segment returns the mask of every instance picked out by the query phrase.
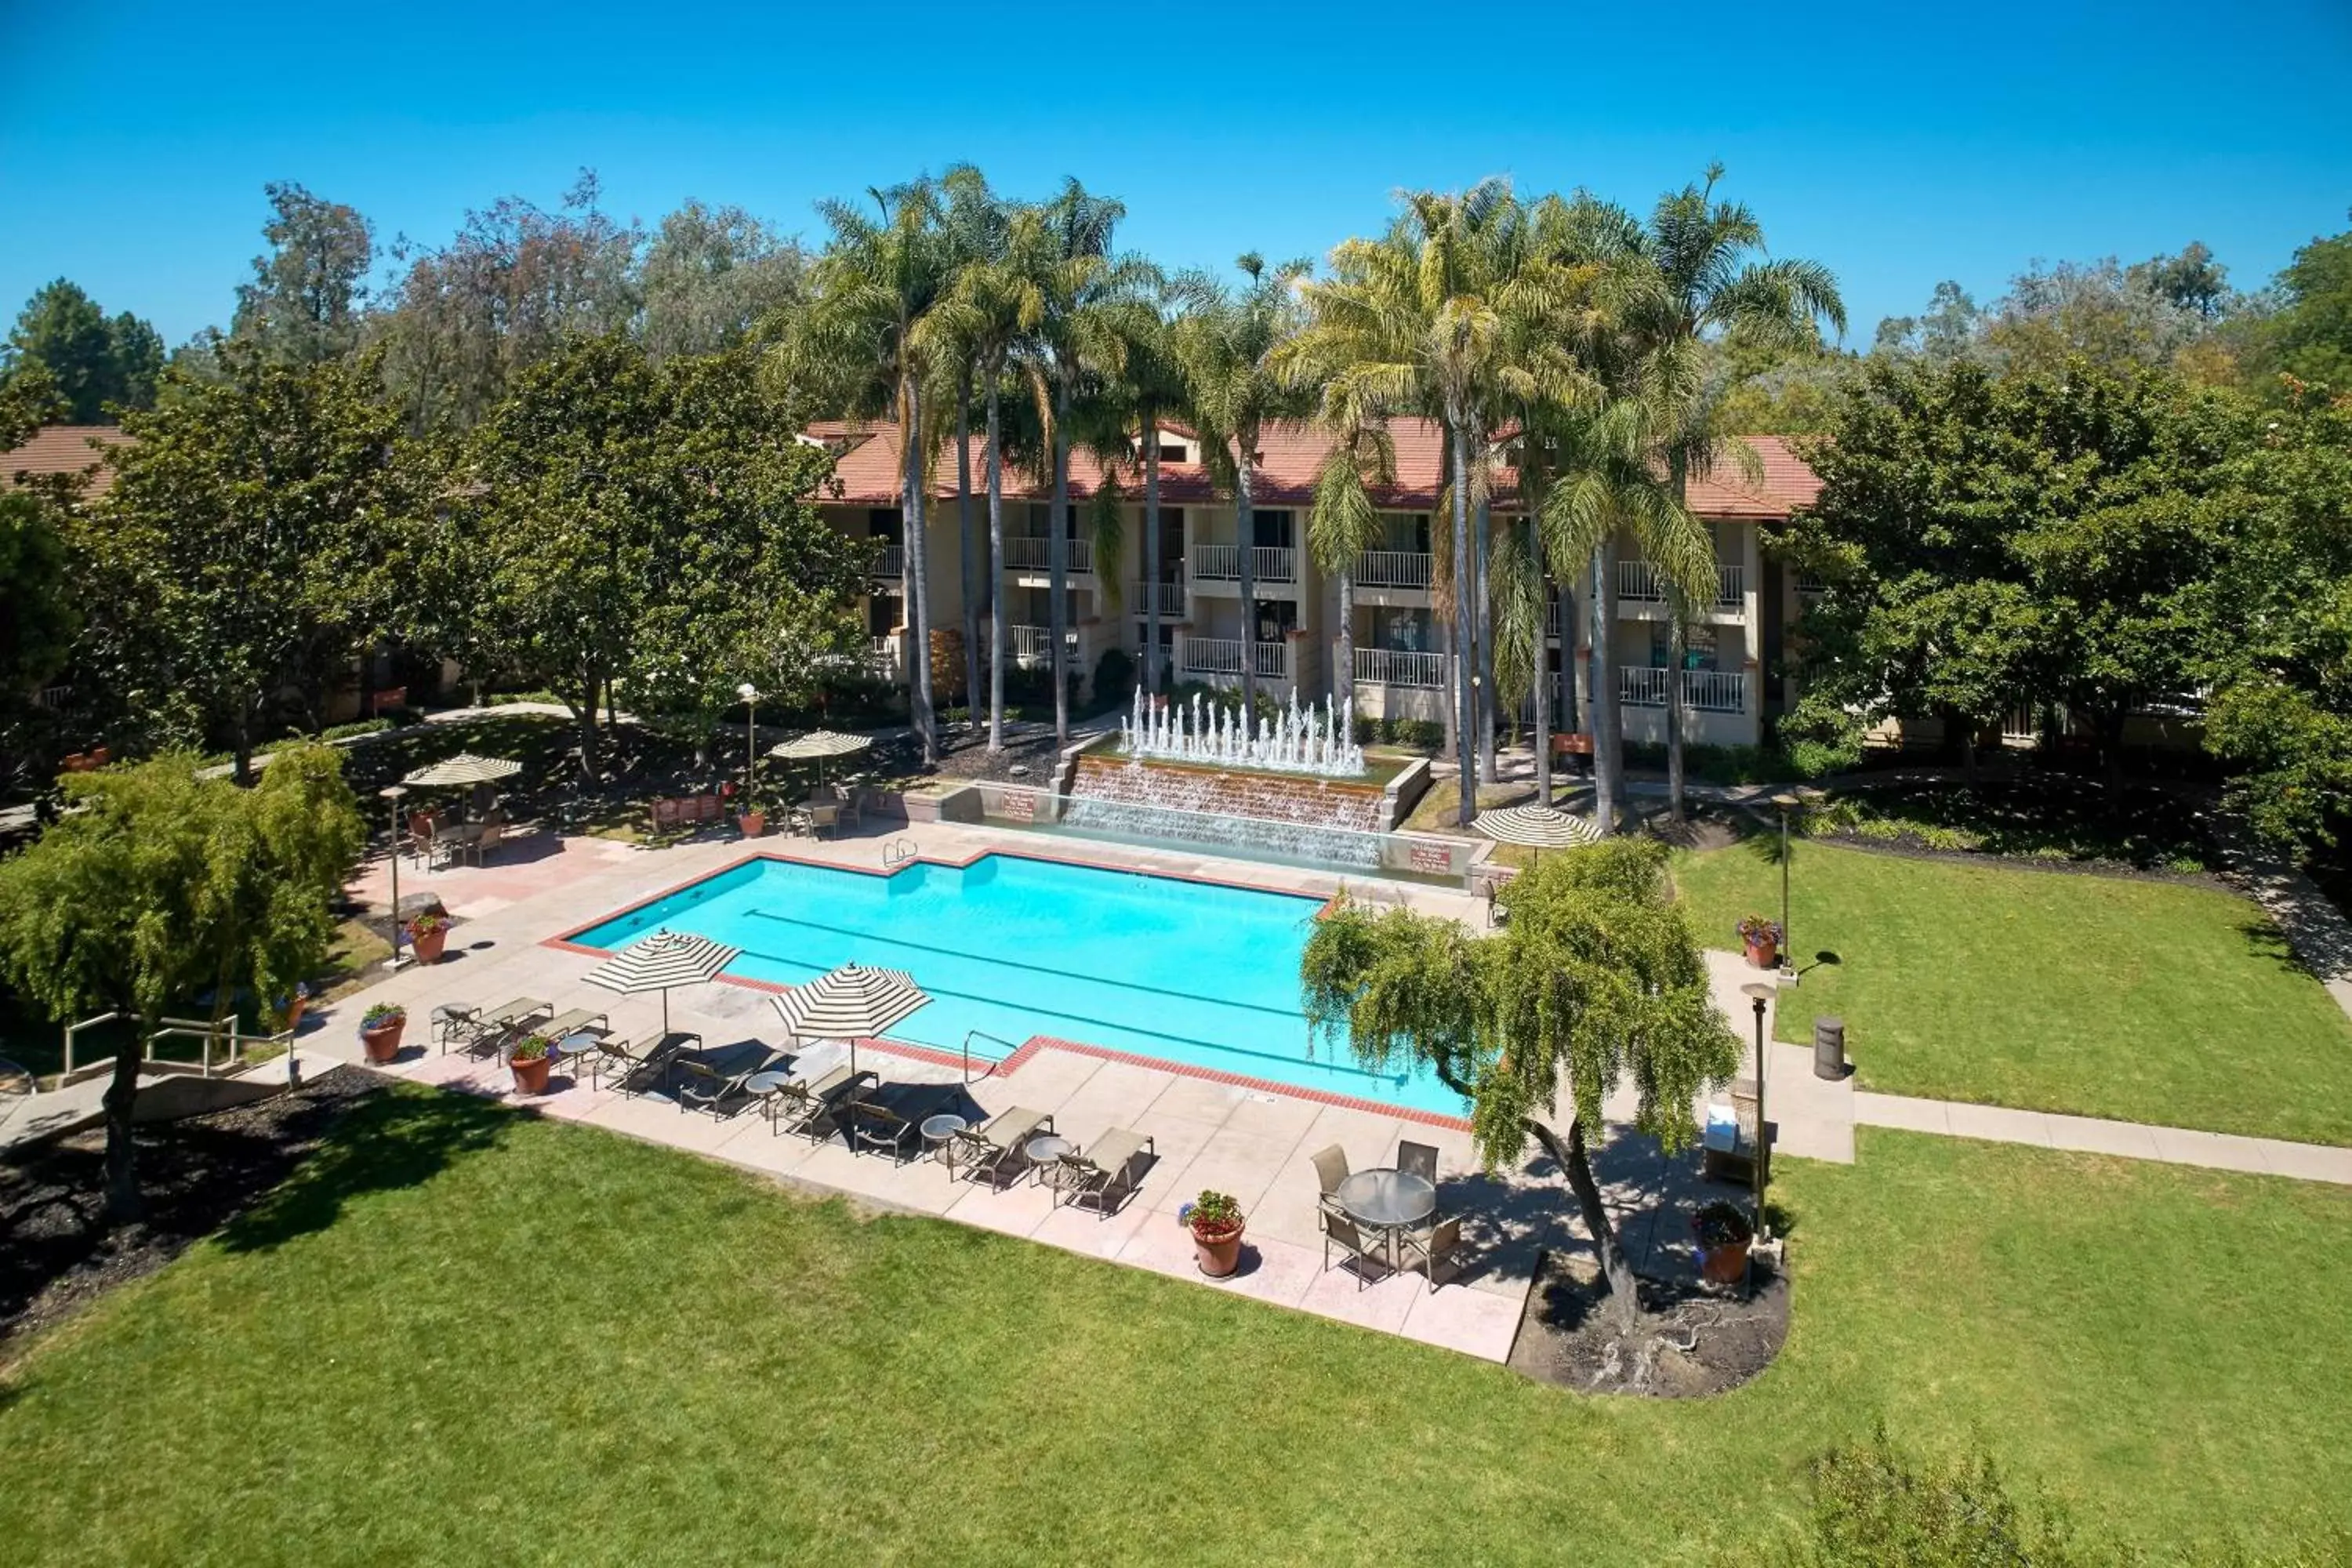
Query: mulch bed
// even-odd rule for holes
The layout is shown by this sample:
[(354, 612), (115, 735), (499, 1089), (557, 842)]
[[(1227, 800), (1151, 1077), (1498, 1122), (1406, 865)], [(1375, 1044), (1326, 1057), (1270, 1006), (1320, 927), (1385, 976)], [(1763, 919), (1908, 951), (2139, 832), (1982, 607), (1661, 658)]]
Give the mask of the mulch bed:
[(985, 725), (972, 731), (954, 725), (942, 730), (942, 754), (934, 775), (944, 779), (1015, 783), (1037, 788), (1050, 788), (1059, 763), (1060, 748), (1050, 725), (1037, 731), (1007, 730), (1004, 749), (992, 755), (987, 749)]
[(104, 1224), (105, 1131), (96, 1128), (32, 1151), (16, 1163), (0, 1167), (0, 1350), (73, 1313), (109, 1289), (159, 1270), (192, 1245), (234, 1220), (286, 1179), (327, 1138), (335, 1123), (357, 1100), (380, 1090), (386, 1080), (357, 1068), (342, 1068), (321, 1074), (290, 1093), (182, 1121), (142, 1126), (136, 1131), (138, 1171), (147, 1207), (143, 1219), (111, 1230)]
[(1608, 1393), (1673, 1398), (1706, 1396), (1736, 1388), (1759, 1373), (1777, 1356), (1788, 1331), (1790, 1294), (1787, 1278), (1759, 1260), (1759, 1287), (1752, 1297), (1686, 1281), (1640, 1280), (1642, 1314), (1633, 1337), (1622, 1336), (1610, 1324), (1597, 1267), (1589, 1259), (1548, 1251), (1538, 1266), (1507, 1364), (1528, 1376), (1588, 1393)]

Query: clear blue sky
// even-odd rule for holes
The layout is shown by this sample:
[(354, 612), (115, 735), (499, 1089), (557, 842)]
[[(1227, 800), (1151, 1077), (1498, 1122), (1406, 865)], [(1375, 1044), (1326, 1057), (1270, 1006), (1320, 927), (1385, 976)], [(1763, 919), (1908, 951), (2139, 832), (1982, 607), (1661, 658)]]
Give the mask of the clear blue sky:
[[(1166, 262), (1223, 264), (1243, 248), (1318, 257), (1337, 239), (1384, 223), (1400, 185), (1456, 186), (1500, 172), (1527, 190), (1583, 186), (1641, 205), (1719, 156), (1780, 253), (1822, 258), (1839, 273), (1861, 345), (1882, 315), (1916, 310), (1943, 277), (1989, 298), (2032, 258), (2142, 257), (2202, 238), (2251, 288), (2312, 236), (2347, 227), (2352, 145), (2342, 121), (2352, 76), (2352, 6), (2341, 0), (2239, 5), (1870, 6), (1753, 4), (1617, 8), (1601, 19), (1566, 5), (987, 5), (664, 6), (391, 5), (69, 5), (0, 0), (0, 318), (56, 275), (152, 319), (171, 342), (226, 317), (264, 220), (263, 182), (290, 178), (369, 214), (380, 236), (446, 239), (466, 209), (513, 193), (551, 204), (583, 165), (600, 173), (611, 212), (652, 222), (688, 195), (740, 205), (793, 230), (814, 231), (811, 201), (969, 159), (1013, 194), (1044, 193), (1067, 173), (1129, 204), (1124, 240)], [(1441, 68), (1458, 52), (1471, 68), (1454, 88)]]

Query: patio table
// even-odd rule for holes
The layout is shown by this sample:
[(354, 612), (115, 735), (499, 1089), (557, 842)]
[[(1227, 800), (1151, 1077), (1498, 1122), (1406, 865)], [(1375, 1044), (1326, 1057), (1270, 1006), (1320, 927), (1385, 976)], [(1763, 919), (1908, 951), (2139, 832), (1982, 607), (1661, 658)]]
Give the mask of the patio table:
[(1034, 1137), (1024, 1144), (1024, 1156), (1042, 1184), (1053, 1184), (1049, 1173), (1058, 1169), (1063, 1157), (1075, 1152), (1077, 1147), (1072, 1141), (1055, 1134), (1047, 1133)]
[(1354, 1173), (1340, 1182), (1334, 1195), (1343, 1211), (1360, 1225), (1382, 1234), (1393, 1263), (1397, 1233), (1430, 1218), (1437, 1207), (1435, 1184), (1421, 1175), (1390, 1167), (1376, 1167)]
[(775, 1116), (775, 1102), (780, 1092), (793, 1080), (793, 1075), (789, 1071), (772, 1068), (754, 1073), (743, 1080), (742, 1088), (745, 1093), (752, 1097), (769, 1121), (772, 1134)]
[(919, 1125), (919, 1131), (927, 1147), (937, 1152), (952, 1170), (954, 1161), (955, 1135), (969, 1130), (971, 1123), (965, 1116), (950, 1113), (940, 1113), (926, 1118)]

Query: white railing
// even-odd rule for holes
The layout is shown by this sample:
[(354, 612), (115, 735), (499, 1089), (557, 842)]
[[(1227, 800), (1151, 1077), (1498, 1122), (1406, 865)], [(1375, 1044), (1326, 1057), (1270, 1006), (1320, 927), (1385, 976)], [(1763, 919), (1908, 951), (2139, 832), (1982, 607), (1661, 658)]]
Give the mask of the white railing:
[[(1043, 626), (1015, 624), (1009, 624), (1007, 628), (1016, 661), (1024, 668), (1032, 668), (1045, 663), (1051, 643), (1050, 628)], [(1066, 629), (1065, 635), (1066, 659), (1076, 651), (1078, 640), (1076, 629)]]
[(1447, 656), (1434, 652), (1359, 647), (1354, 652), (1354, 673), (1357, 682), (1400, 687), (1435, 689), (1444, 687)]
[(1548, 638), (1558, 639), (1562, 634), (1562, 616), (1561, 601), (1556, 593), (1548, 601), (1545, 621), (1545, 633)]
[(877, 578), (896, 579), (904, 576), (905, 558), (903, 545), (893, 543), (886, 546), (878, 552), (869, 571), (869, 575)]
[[(1192, 576), (1202, 580), (1237, 581), (1240, 574), (1240, 547), (1235, 544), (1200, 544), (1192, 549)], [(1296, 581), (1296, 551), (1289, 547), (1253, 547), (1250, 563), (1254, 582), (1263, 584), (1288, 584)]]
[(1424, 552), (1372, 551), (1365, 552), (1360, 559), (1356, 572), (1357, 584), (1364, 586), (1428, 589), (1432, 582), (1432, 555)]
[[(1620, 600), (1644, 603), (1664, 603), (1668, 595), (1668, 583), (1654, 563), (1644, 560), (1620, 561), (1618, 590)], [(1738, 608), (1744, 605), (1745, 583), (1744, 564), (1717, 563), (1715, 605), (1719, 608)]]
[[(1691, 711), (1737, 713), (1745, 711), (1747, 677), (1744, 672), (1696, 669), (1683, 671), (1683, 703)], [(1620, 671), (1620, 699), (1627, 706), (1664, 708), (1671, 670), (1648, 667), (1624, 667)]]
[[(1160, 584), (1160, 608), (1163, 616), (1181, 616), (1184, 608), (1185, 592), (1183, 579), (1178, 577), (1162, 579)], [(1144, 616), (1149, 607), (1149, 580), (1138, 580), (1129, 584), (1129, 606), (1137, 616)]]
[[(1045, 536), (1013, 536), (1004, 540), (1004, 567), (1020, 572), (1050, 572), (1051, 539)], [(1065, 561), (1066, 570), (1072, 574), (1091, 574), (1093, 569), (1091, 539), (1070, 539), (1066, 541)]]
[[(1238, 676), (1242, 670), (1244, 643), (1238, 639), (1188, 637), (1184, 640), (1180, 668), (1184, 675)], [(1259, 679), (1282, 680), (1287, 677), (1286, 644), (1259, 642), (1248, 645), (1253, 650), (1255, 672)]]
[(886, 679), (898, 678), (899, 666), (898, 650), (900, 639), (898, 634), (870, 636), (868, 642), (868, 666), (873, 671)]
[(40, 688), (36, 699), (37, 705), (46, 710), (61, 710), (70, 700), (73, 689), (70, 684), (58, 684)]

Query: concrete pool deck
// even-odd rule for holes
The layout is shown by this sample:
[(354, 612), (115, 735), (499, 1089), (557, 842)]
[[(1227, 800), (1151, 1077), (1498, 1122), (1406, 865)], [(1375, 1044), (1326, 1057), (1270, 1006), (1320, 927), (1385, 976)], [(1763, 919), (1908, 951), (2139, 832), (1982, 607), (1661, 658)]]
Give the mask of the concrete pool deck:
[[(653, 1094), (629, 1099), (556, 1073), (549, 1095), (523, 1102), (540, 1113), (720, 1159), (799, 1186), (992, 1229), (1500, 1362), (1507, 1356), (1539, 1252), (1585, 1250), (1563, 1180), (1541, 1156), (1494, 1175), (1481, 1171), (1466, 1131), (1401, 1113), (1040, 1039), (992, 1072), (977, 1063), (971, 1081), (937, 1052), (861, 1043), (858, 1060), (901, 1093), (961, 1097), (978, 1115), (1022, 1106), (1054, 1114), (1059, 1132), (1085, 1146), (1116, 1126), (1152, 1137), (1157, 1152), (1134, 1198), (1110, 1218), (1055, 1204), (1048, 1190), (1024, 1180), (1001, 1192), (958, 1179), (929, 1158), (905, 1164), (773, 1132), (756, 1113), (719, 1121)], [(430, 1038), (429, 1010), (443, 1001), (488, 1005), (523, 996), (606, 1012), (618, 1031), (640, 1039), (659, 1029), (661, 997), (615, 995), (583, 984), (598, 955), (552, 940), (624, 908), (704, 877), (763, 848), (819, 863), (877, 871), (887, 847), (909, 844), (927, 858), (961, 862), (991, 849), (1326, 898), (1360, 880), (1304, 868), (952, 824), (920, 824), (831, 840), (742, 840), (731, 835), (656, 849), (599, 839), (529, 836), (488, 868), (401, 868), (402, 892), (435, 891), (458, 921), (440, 965), (408, 968), (318, 1013), (303, 1047), (357, 1060), (354, 1021), (370, 1003), (397, 1001), (409, 1008), (408, 1043), (392, 1075), (461, 1091), (514, 1099), (506, 1066), (438, 1052)], [(1393, 1163), (1400, 1137), (1438, 1149), (1441, 1214), (1465, 1216), (1461, 1279), (1432, 1292), (1417, 1271), (1360, 1286), (1351, 1271), (1325, 1268), (1311, 1154), (1337, 1142), (1354, 1168)], [(1705, 1194), (1695, 1153), (1669, 1162), (1647, 1141), (1614, 1124), (1595, 1162), (1637, 1268), (1663, 1276), (1689, 1272), (1689, 1244), (1681, 1215)], [(699, 1032), (709, 1046), (785, 1038), (762, 990), (722, 982), (670, 993), (671, 1027)], [(1225, 1282), (1202, 1281), (1175, 1209), (1205, 1187), (1233, 1194), (1250, 1220), (1244, 1271)], [(1789, 1141), (1798, 1100), (1773, 1108), (1784, 1153), (1852, 1159), (1851, 1088), (1811, 1080), (1817, 1096), (1845, 1094), (1843, 1125)], [(1455, 889), (1378, 881), (1376, 897), (1483, 927), (1485, 902)], [(1736, 959), (1717, 968), (1717, 996), (1743, 1026), (1749, 1021)], [(388, 904), (388, 866), (379, 855), (352, 887), (378, 912)], [(1774, 1085), (1792, 1083), (1781, 1061), (1797, 1047), (1773, 1047)], [(1610, 1111), (1629, 1117), (1631, 1100), (1621, 1093)]]

